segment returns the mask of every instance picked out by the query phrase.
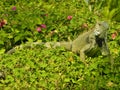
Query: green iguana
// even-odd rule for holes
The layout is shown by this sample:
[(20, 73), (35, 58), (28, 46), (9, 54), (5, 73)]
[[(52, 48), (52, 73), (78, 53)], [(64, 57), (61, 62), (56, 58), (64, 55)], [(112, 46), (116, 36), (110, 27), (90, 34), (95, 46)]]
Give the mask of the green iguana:
[(102, 55), (108, 55), (110, 54), (109, 50), (107, 46), (107, 31), (109, 27), (107, 22), (103, 21), (99, 21), (101, 22), (97, 22), (94, 28), (78, 36), (79, 37), (74, 40), (70, 42), (45, 42), (47, 43), (41, 42), (34, 42), (30, 44), (21, 45), (12, 49), (7, 52), (9, 54), (14, 53), (15, 51), (18, 47), (21, 48), (31, 47), (33, 45), (44, 45), (45, 47), (52, 48), (50, 47), (54, 48), (58, 46), (64, 47), (65, 49), (70, 50), (73, 52), (80, 54), (80, 58), (81, 60), (85, 60), (85, 55), (90, 54), (92, 54), (92, 50), (100, 48), (98, 49), (101, 51)]

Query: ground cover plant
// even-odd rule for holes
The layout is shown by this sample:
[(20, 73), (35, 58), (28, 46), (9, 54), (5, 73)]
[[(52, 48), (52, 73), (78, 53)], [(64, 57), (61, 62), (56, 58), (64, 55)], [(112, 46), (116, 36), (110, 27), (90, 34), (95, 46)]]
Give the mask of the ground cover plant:
[[(120, 61), (119, 63), (120, 55), (120, 35), (119, 37), (120, 31), (120, 24), (118, 19), (119, 17), (120, 7), (118, 6), (120, 2), (117, 0), (58, 0), (2, 0), (0, 2), (0, 70), (5, 73), (5, 78), (0, 80), (0, 89), (3, 90), (15, 89), (22, 90), (26, 89), (29, 90), (37, 90), (35, 89), (44, 90), (120, 90)], [(66, 51), (63, 47), (59, 47), (55, 49), (49, 49), (42, 46), (36, 46), (29, 48), (21, 49), (10, 55), (5, 54), (5, 52), (14, 47), (18, 45), (23, 44), (27, 42), (44, 41), (44, 42), (51, 41), (68, 41), (72, 40), (78, 36), (78, 34), (82, 33), (93, 27), (97, 20), (106, 20), (110, 23), (110, 28), (108, 34), (108, 45), (110, 49), (112, 57), (114, 59), (112, 63), (107, 57), (100, 56), (92, 58), (88, 57), (85, 64), (80, 60), (79, 56), (69, 51)]]
[(80, 61), (78, 56), (71, 52), (67, 51), (67, 52), (62, 48), (58, 48), (53, 51), (53, 49), (49, 49), (39, 46), (35, 47), (37, 48), (31, 48), (24, 50), (20, 50), (15, 53), (12, 55), (5, 55), (3, 56), (0, 64), (0, 68), (2, 68), (6, 74), (6, 78), (5, 80), (1, 80), (1, 89), (17, 89), (19, 88), (20, 90), (25, 89), (32, 90), (36, 89), (47, 90), (56, 90), (54, 89), (61, 90), (77, 90), (81, 89), (90, 90), (94, 89), (95, 90), (107, 89), (116, 90), (119, 88), (119, 76), (118, 65), (119, 61), (117, 59), (115, 62), (114, 71), (111, 71), (111, 67), (110, 63), (107, 58), (103, 60), (103, 57), (93, 58), (95, 59), (89, 59), (86, 61), (87, 65)]

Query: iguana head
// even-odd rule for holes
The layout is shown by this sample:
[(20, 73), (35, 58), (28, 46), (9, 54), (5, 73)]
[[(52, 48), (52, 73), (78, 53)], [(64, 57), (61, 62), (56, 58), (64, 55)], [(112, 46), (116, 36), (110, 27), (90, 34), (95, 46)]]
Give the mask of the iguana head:
[(101, 21), (97, 22), (97, 24), (95, 26), (94, 30), (94, 34), (95, 36), (99, 36), (102, 37), (103, 36), (104, 38), (104, 34), (106, 34), (107, 29), (108, 31), (109, 26), (107, 22), (103, 21)]

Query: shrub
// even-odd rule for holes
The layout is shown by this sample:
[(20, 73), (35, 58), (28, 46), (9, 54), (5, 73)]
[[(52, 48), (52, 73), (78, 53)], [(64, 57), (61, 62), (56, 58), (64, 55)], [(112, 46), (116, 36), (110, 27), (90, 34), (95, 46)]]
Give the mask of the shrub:
[[(51, 0), (53, 1), (47, 0), (0, 0), (0, 10), (1, 14), (0, 19), (0, 69), (4, 72), (6, 76), (5, 80), (0, 79), (0, 90), (13, 89), (26, 89), (31, 90), (37, 89), (44, 90), (48, 89), (53, 90), (55, 89), (60, 90), (114, 90), (120, 90), (119, 74), (120, 70), (119, 56), (120, 58), (120, 49), (118, 48), (120, 45), (120, 23), (116, 21), (118, 21), (119, 15), (119, 10), (116, 4), (120, 2), (116, 0), (113, 4), (111, 2), (114, 0), (108, 0), (108, 3), (103, 3), (107, 0), (98, 1), (100, 0), (92, 0), (91, 12), (83, 0)], [(26, 42), (43, 41), (45, 42), (50, 41), (63, 41), (72, 40), (78, 36), (81, 33), (93, 27), (93, 24), (98, 20), (107, 20), (109, 21), (110, 27), (108, 34), (108, 43), (112, 56), (114, 60), (110, 62), (109, 58), (101, 56), (92, 58), (87, 58), (86, 64), (79, 60), (79, 56), (69, 51), (65, 50), (61, 47), (54, 49), (48, 49), (42, 46), (38, 46), (31, 48), (27, 48), (18, 50), (12, 55), (3, 54), (8, 50), (16, 46)], [(110, 4), (107, 7), (106, 4)], [(118, 10), (118, 12), (114, 11)]]
[(119, 73), (118, 58), (117, 56), (114, 62), (114, 67), (112, 71), (110, 61), (106, 58), (103, 57), (89, 58), (86, 60), (86, 64), (79, 60), (79, 56), (77, 56), (73, 53), (68, 51), (66, 51), (61, 47), (54, 49), (48, 49), (44, 47), (40, 46), (35, 47), (37, 48), (31, 48), (18, 50), (17, 52), (11, 55), (6, 55), (8, 54), (3, 55), (0, 62), (0, 66), (1, 70), (5, 72), (6, 76), (6, 79), (1, 81), (2, 82), (0, 85), (2, 90), (3, 89), (39, 89), (43, 90), (46, 89), (50, 90), (48, 89), (56, 90), (54, 89), (61, 90), (81, 90), (85, 89), (86, 90), (91, 89), (89, 90), (106, 89), (118, 89), (120, 84), (119, 81)]

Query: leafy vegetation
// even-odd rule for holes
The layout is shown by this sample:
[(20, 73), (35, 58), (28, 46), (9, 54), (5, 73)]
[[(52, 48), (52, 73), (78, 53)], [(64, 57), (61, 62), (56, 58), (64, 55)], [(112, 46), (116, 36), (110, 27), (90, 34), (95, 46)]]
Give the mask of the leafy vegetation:
[(116, 59), (114, 63), (114, 71), (111, 71), (111, 67), (110, 62), (107, 58), (103, 60), (103, 57), (100, 57), (92, 59), (89, 59), (85, 62), (88, 64), (85, 64), (81, 61), (79, 60), (79, 56), (78, 56), (71, 52), (67, 51), (66, 51), (62, 48), (56, 48), (55, 50), (51, 49), (47, 49), (43, 47), (39, 46), (38, 46), (35, 48), (23, 49), (18, 51), (12, 55), (5, 55), (3, 56), (0, 64), (0, 68), (4, 69), (4, 71), (6, 74), (6, 80), (2, 81), (1, 88), (2, 89), (16, 89), (19, 87), (20, 90), (25, 89), (32, 90), (36, 89), (40, 89), (44, 90), (48, 89), (56, 90), (54, 89), (61, 90), (73, 90), (83, 89), (88, 90), (88, 89), (92, 90), (92, 89), (96, 90), (107, 89), (111, 89), (117, 90), (120, 84), (119, 83), (119, 70), (118, 66), (119, 60)]
[[(120, 90), (120, 65), (119, 61), (120, 55), (120, 35), (119, 37), (120, 31), (119, 12), (120, 8), (118, 4), (120, 1), (116, 0), (8, 0), (1, 0), (0, 3), (0, 35), (0, 69), (4, 72), (6, 76), (5, 80), (0, 80), (0, 90), (18, 89), (23, 90), (21, 89), (35, 90), (33, 89), (48, 90)], [(108, 34), (108, 44), (114, 61), (112, 62), (106, 57), (100, 56), (92, 58), (88, 57), (85, 64), (80, 60), (79, 56), (69, 51), (66, 51), (63, 47), (59, 47), (55, 49), (49, 49), (42, 46), (37, 46), (29, 48), (23, 49), (17, 51), (11, 55), (4, 54), (5, 52), (14, 47), (21, 44), (26, 42), (45, 41), (43, 42), (52, 41), (65, 41), (72, 40), (78, 36), (81, 33), (93, 27), (97, 20), (106, 20), (110, 23), (110, 28)]]

